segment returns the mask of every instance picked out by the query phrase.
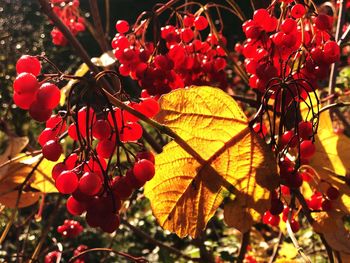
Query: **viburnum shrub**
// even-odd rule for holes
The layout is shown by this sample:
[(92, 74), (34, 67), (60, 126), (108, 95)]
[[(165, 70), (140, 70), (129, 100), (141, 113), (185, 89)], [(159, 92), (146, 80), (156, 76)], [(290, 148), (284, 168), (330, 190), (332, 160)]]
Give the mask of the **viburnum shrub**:
[[(16, 63), (17, 75), (13, 83), (13, 100), (17, 107), (28, 112), (32, 119), (43, 124), (41, 132), (37, 139), (41, 158), (31, 173), (40, 168), (40, 162), (53, 161), (49, 178), (44, 178), (44, 182), (50, 182), (65, 199), (66, 209), (71, 216), (84, 217), (88, 226), (101, 229), (105, 233), (114, 233), (122, 223), (143, 237), (148, 236), (128, 222), (127, 213), (135, 202), (145, 196), (150, 200), (152, 211), (162, 228), (174, 232), (180, 237), (190, 236), (199, 244), (202, 262), (214, 262), (203, 254), (205, 228), (216, 211), (223, 212), (223, 217), (228, 226), (237, 228), (243, 235), (241, 251), (236, 258), (239, 262), (257, 262), (248, 247), (250, 229), (261, 229), (260, 223), (272, 231), (285, 228), (302, 259), (309, 260), (298, 244), (295, 234), (309, 222), (319, 235), (331, 258), (333, 251), (350, 254), (350, 248), (344, 249), (338, 244), (350, 241), (342, 220), (349, 212), (347, 164), (343, 164), (344, 157), (338, 145), (350, 142), (344, 134), (334, 134), (331, 119), (324, 114), (332, 108), (349, 106), (347, 102), (335, 102), (347, 92), (340, 90), (335, 93), (336, 71), (341, 62), (342, 46), (350, 31), (343, 27), (343, 3), (332, 11), (340, 10), (337, 24), (335, 12), (331, 15), (324, 6), (319, 8), (311, 1), (273, 1), (264, 8), (254, 9), (254, 13), (243, 12), (234, 1), (202, 4), (198, 1), (169, 1), (141, 14), (135, 21), (117, 20), (108, 52), (91, 60), (76, 36), (89, 23), (80, 16), (79, 1), (40, 1), (42, 8), (53, 24), (52, 36), (54, 44), (62, 46), (70, 43), (84, 63), (74, 75), (60, 70), (53, 61), (43, 55), (22, 55)], [(225, 11), (237, 17), (241, 22), (244, 39), (236, 44), (224, 35), (233, 28), (226, 28), (222, 15)], [(92, 15), (96, 29), (90, 30), (103, 50), (109, 45), (101, 24), (96, 6), (92, 3)], [(79, 222), (67, 219), (57, 230), (63, 237), (72, 238), (78, 236), (84, 229)], [(74, 250), (74, 262), (88, 261), (84, 254), (91, 251), (83, 245)], [(54, 250), (45, 255), (45, 262), (56, 262), (63, 252)], [(108, 251), (138, 262), (144, 260), (109, 248), (101, 251)], [(42, 187), (38, 181), (39, 174), (27, 179), (32, 188)], [(332, 220), (338, 220), (334, 231), (325, 230)], [(131, 81), (137, 92), (130, 92), (123, 84)], [(322, 89), (326, 80), (330, 82), (328, 94)], [(332, 232), (341, 232), (341, 238), (335, 242)], [(346, 118), (338, 111), (337, 119), (346, 123)], [(321, 103), (331, 101), (327, 107)]]

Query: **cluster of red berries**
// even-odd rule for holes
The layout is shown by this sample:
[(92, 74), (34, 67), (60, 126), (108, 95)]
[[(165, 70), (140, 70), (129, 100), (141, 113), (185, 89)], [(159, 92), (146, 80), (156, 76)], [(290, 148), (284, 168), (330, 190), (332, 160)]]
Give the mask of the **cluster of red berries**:
[[(245, 66), (246, 70), (250, 75), (250, 87), (264, 93), (271, 79), (278, 77), (283, 79), (288, 76), (298, 79), (304, 79), (310, 83), (312, 87), (316, 87), (317, 80), (321, 80), (327, 77), (330, 64), (334, 63), (340, 59), (340, 49), (337, 43), (331, 39), (330, 31), (333, 23), (331, 17), (325, 14), (319, 14), (315, 16), (309, 12), (309, 7), (303, 4), (292, 1), (282, 1), (288, 5), (282, 5), (281, 17), (278, 20), (274, 15), (275, 8), (279, 5), (277, 2), (268, 9), (259, 9), (254, 12), (253, 19), (246, 21), (243, 25), (243, 30), (247, 38), (243, 44), (237, 44), (235, 49), (245, 56)], [(309, 87), (304, 87), (309, 92), (313, 90)]]
[(120, 63), (119, 70), (120, 74), (124, 76), (129, 76), (133, 79), (138, 81), (139, 85), (151, 95), (158, 95), (167, 93), (174, 89), (181, 88), (192, 85), (211, 85), (223, 87), (227, 86), (226, 74), (224, 70), (226, 66), (226, 52), (220, 44), (226, 45), (226, 39), (220, 35), (220, 41), (214, 34), (209, 34), (204, 41), (201, 40), (202, 36), (201, 32), (207, 28), (209, 23), (205, 16), (187, 14), (182, 17), (182, 27), (178, 27), (170, 25), (161, 28), (160, 36), (164, 45), (164, 50), (159, 46), (155, 47), (152, 42), (148, 42), (144, 40), (143, 35), (144, 27), (134, 27), (130, 33), (130, 28), (128, 23), (122, 20), (118, 21), (116, 25), (117, 33), (112, 42), (112, 46), (115, 56)]
[[(53, 7), (53, 10), (55, 13), (69, 29), (73, 35), (76, 35), (80, 32), (85, 31), (85, 25), (84, 18), (81, 17), (79, 11), (79, 7), (80, 3), (79, 0), (65, 1), (67, 0), (50, 0)], [(55, 27), (51, 30), (52, 41), (54, 45), (63, 46), (67, 45), (67, 40), (60, 30)]]
[[(119, 219), (118, 212), (121, 207), (121, 201), (129, 197), (133, 191), (143, 186), (154, 174), (154, 156), (149, 152), (141, 152), (136, 154), (133, 169), (129, 170), (124, 177), (118, 175), (115, 179), (109, 172), (114, 155), (120, 155), (119, 148), (123, 143), (136, 142), (142, 137), (143, 131), (138, 118), (126, 111), (116, 108), (100, 109), (96, 111), (91, 107), (84, 106), (75, 110), (61, 111), (57, 114), (51, 115), (52, 109), (58, 105), (60, 98), (60, 91), (55, 85), (49, 83), (40, 84), (37, 79), (42, 67), (37, 58), (25, 55), (17, 61), (17, 71), (19, 75), (14, 82), (15, 102), (22, 108), (28, 109), (34, 119), (40, 121), (46, 121), (46, 127), (38, 137), (38, 141), (42, 148), (42, 153), (45, 158), (51, 161), (58, 161), (64, 151), (60, 143), (60, 137), (66, 134), (79, 146), (62, 162), (57, 163), (52, 170), (52, 176), (59, 193), (72, 195), (67, 202), (68, 211), (75, 215), (87, 212), (87, 220), (91, 226), (98, 226), (107, 232), (112, 232), (119, 226)], [(127, 105), (148, 117), (152, 117), (159, 112), (159, 103), (144, 90), (138, 102), (123, 102)], [(17, 102), (19, 97), (24, 101), (34, 101), (26, 107)], [(40, 111), (32, 111), (33, 105), (40, 105)]]
[[(52, 251), (45, 255), (44, 263), (54, 263), (58, 262), (58, 259), (62, 257), (61, 256), (62, 252), (56, 251)], [(83, 252), (84, 251), (88, 249), (89, 248), (85, 245), (79, 245), (73, 252), (73, 256), (77, 256)], [(88, 254), (83, 254), (85, 255), (80, 256), (72, 262), (75, 263), (83, 263), (88, 262), (89, 258), (88, 259)]]
[(60, 98), (60, 90), (55, 84), (46, 82), (38, 82), (37, 77), (41, 71), (41, 63), (35, 56), (23, 55), (17, 62), (16, 66), (17, 76), (13, 84), (14, 93), (13, 96), (14, 103), (21, 109), (29, 110), (29, 113), (33, 119), (42, 122), (48, 120), (52, 113), (52, 110), (59, 104)]
[(324, 196), (321, 192), (315, 191), (313, 194), (310, 198), (311, 199), (306, 200), (309, 208), (313, 210), (318, 210), (329, 211), (333, 209), (333, 201), (337, 200), (339, 198), (340, 194), (338, 189), (333, 186), (329, 186)]
[[(139, 152), (136, 157), (138, 161), (134, 164), (133, 168), (127, 171), (125, 176), (118, 176), (112, 179), (103, 175), (103, 171), (106, 167), (106, 162), (102, 158), (98, 161), (101, 167), (95, 162), (89, 162), (84, 165), (79, 165), (72, 170), (60, 170), (67, 169), (67, 162), (63, 163), (59, 163), (53, 168), (52, 175), (56, 182), (56, 186), (61, 193), (71, 194), (67, 201), (67, 210), (73, 215), (80, 215), (86, 212), (86, 219), (88, 224), (92, 227), (99, 227), (104, 231), (110, 233), (114, 232), (119, 226), (119, 211), (122, 206), (122, 202), (130, 197), (134, 190), (141, 188), (146, 182), (153, 178), (155, 172), (154, 165), (154, 157), (152, 153), (148, 152)], [(104, 181), (107, 181), (107, 185), (103, 187)]]
[(63, 237), (72, 238), (73, 238), (77, 236), (83, 231), (83, 227), (78, 221), (72, 220), (65, 220), (63, 225), (58, 226), (57, 228), (57, 232), (61, 234)]

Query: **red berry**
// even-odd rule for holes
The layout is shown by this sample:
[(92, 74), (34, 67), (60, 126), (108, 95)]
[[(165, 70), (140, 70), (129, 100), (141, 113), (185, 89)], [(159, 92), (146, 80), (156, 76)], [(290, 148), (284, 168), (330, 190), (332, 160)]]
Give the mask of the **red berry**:
[(208, 19), (207, 21), (206, 17), (203, 16), (199, 16), (195, 18), (194, 23), (196, 29), (200, 31), (205, 29), (206, 27), (207, 29), (208, 23)]
[(52, 161), (57, 161), (60, 157), (63, 151), (61, 144), (56, 140), (48, 140), (50, 141), (46, 142), (42, 148), (42, 152), (44, 157), (49, 160)]
[(293, 218), (290, 222), (290, 224), (291, 228), (294, 233), (298, 232), (300, 228), (300, 226), (299, 222), (294, 219)]
[(269, 12), (265, 9), (259, 9), (255, 11), (253, 17), (254, 22), (256, 22), (258, 24), (264, 24), (270, 17), (270, 16)]
[(63, 171), (56, 179), (56, 187), (59, 192), (63, 194), (70, 194), (74, 192), (78, 187), (78, 179), (77, 174), (71, 171)]
[(327, 197), (331, 200), (335, 200), (339, 198), (340, 194), (338, 189), (332, 186), (328, 188), (326, 193)]
[(153, 117), (159, 112), (160, 108), (158, 103), (155, 99), (151, 98), (145, 98), (147, 99), (143, 99), (140, 104), (139, 111), (148, 117)]
[(316, 150), (316, 148), (312, 141), (308, 140), (305, 140), (301, 142), (300, 147), (300, 157), (303, 159), (309, 159), (315, 154)]
[(155, 173), (155, 169), (154, 165), (151, 161), (144, 159), (143, 159), (134, 164), (133, 171), (133, 172), (137, 180), (141, 181), (139, 182), (144, 182), (148, 181), (152, 179)]
[(66, 157), (65, 164), (68, 170), (70, 170), (74, 169), (76, 165), (78, 160), (78, 156), (77, 153), (74, 153), (70, 154), (67, 158)]
[(41, 64), (39, 60), (36, 57), (28, 55), (22, 55), (19, 59), (16, 64), (16, 68), (17, 74), (23, 73), (24, 72), (33, 74), (35, 76), (39, 75), (41, 70)]
[(86, 204), (82, 202), (77, 201), (73, 196), (70, 196), (67, 200), (66, 207), (69, 213), (73, 215), (80, 215), (86, 211)]
[(124, 126), (120, 133), (120, 140), (123, 142), (136, 141), (142, 137), (143, 130), (142, 129), (141, 125), (135, 122), (127, 122)]
[(281, 200), (277, 199), (271, 199), (271, 206), (269, 210), (272, 215), (278, 215), (283, 212), (284, 206)]
[(321, 193), (317, 192), (315, 193), (311, 196), (311, 199), (307, 201), (308, 207), (313, 210), (317, 210), (321, 209), (322, 203), (323, 198)]
[(288, 18), (287, 18), (282, 22), (281, 26), (281, 30), (286, 34), (289, 34), (296, 30), (297, 28), (297, 23), (294, 19)]
[(95, 195), (100, 191), (102, 186), (102, 182), (101, 178), (98, 174), (91, 172), (86, 172), (79, 180), (79, 184), (78, 186), (80, 191), (85, 194), (88, 195)]
[(33, 102), (34, 102), (35, 98), (36, 98), (35, 93), (18, 93), (14, 92), (13, 99), (15, 104), (20, 108), (26, 110), (28, 110)]
[(330, 30), (332, 27), (332, 18), (329, 16), (325, 14), (318, 14), (317, 18), (316, 16), (315, 24), (318, 29), (323, 31), (328, 30)]
[(120, 33), (122, 34), (128, 32), (129, 30), (129, 23), (127, 21), (123, 20), (118, 20), (116, 24), (116, 30)]
[(117, 176), (119, 177), (115, 177), (112, 182), (112, 187), (114, 195), (118, 196), (121, 200), (125, 200), (129, 198), (131, 195), (133, 191), (133, 188), (128, 184), (127, 183), (125, 177)]
[(37, 95), (38, 104), (39, 102), (43, 108), (50, 109), (54, 109), (59, 104), (61, 95), (59, 88), (54, 84), (50, 83), (43, 83), (38, 90)]
[(101, 140), (105, 139), (109, 137), (111, 133), (111, 127), (107, 121), (103, 119), (100, 119), (95, 122), (92, 128), (92, 133), (95, 138), (99, 140)]
[(14, 91), (19, 94), (26, 93), (35, 93), (39, 87), (39, 84), (36, 78), (33, 74), (25, 72), (20, 74), (16, 77), (16, 78), (13, 84)]
[(280, 217), (277, 215), (273, 215), (269, 212), (271, 211), (266, 211), (263, 216), (263, 223), (268, 224), (272, 226), (278, 226), (278, 225), (280, 221)]
[(313, 134), (313, 126), (311, 122), (309, 121), (303, 121), (298, 124), (299, 136), (304, 140), (308, 140)]
[(137, 160), (146, 159), (150, 161), (154, 164), (155, 162), (155, 158), (152, 152), (148, 151), (142, 151), (144, 152), (139, 152), (136, 154)]
[(52, 173), (52, 177), (55, 181), (59, 174), (60, 175), (63, 171), (67, 170), (67, 169), (66, 165), (62, 162), (56, 164), (55, 165), (52, 170), (51, 175)]
[(52, 110), (50, 109), (44, 108), (36, 99), (31, 105), (29, 109), (29, 113), (31, 117), (35, 120), (39, 122), (43, 122), (47, 121), (50, 117), (52, 113)]
[(280, 140), (280, 144), (282, 148), (286, 146), (287, 145), (292, 148), (296, 147), (298, 143), (298, 137), (295, 135), (293, 130), (288, 130), (290, 131), (287, 131), (282, 135)]
[(293, 6), (291, 10), (291, 14), (293, 18), (297, 19), (303, 17), (305, 15), (306, 11), (305, 7), (301, 4), (297, 4)]
[(68, 134), (72, 139), (76, 141), (78, 140), (78, 136), (76, 126), (73, 122), (69, 127), (68, 130)]
[(103, 140), (98, 143), (96, 149), (98, 155), (103, 158), (110, 158), (113, 153), (115, 149), (115, 142), (109, 139), (105, 139), (107, 140)]

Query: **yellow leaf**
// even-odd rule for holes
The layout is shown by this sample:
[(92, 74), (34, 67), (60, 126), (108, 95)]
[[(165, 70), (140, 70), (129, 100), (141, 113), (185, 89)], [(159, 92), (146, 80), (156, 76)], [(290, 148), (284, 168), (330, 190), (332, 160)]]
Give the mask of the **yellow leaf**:
[[(62, 107), (65, 103), (66, 98), (70, 90), (74, 84), (78, 82), (78, 80), (76, 79), (72, 79), (61, 89), (61, 93), (60, 104)], [(82, 63), (76, 71), (74, 75), (74, 76), (81, 77), (85, 75), (89, 70), (89, 67), (84, 63)]]
[(334, 211), (327, 212), (321, 212), (316, 214), (315, 221), (313, 225), (315, 232), (323, 234), (324, 237), (329, 245), (335, 250), (342, 253), (346, 254), (350, 254), (350, 232), (345, 228), (343, 220), (344, 214), (345, 213)]
[(289, 243), (283, 242), (279, 251), (278, 255), (286, 258), (284, 259), (291, 260), (298, 256), (298, 251), (293, 244)]
[(320, 114), (319, 128), (315, 143), (316, 151), (309, 165), (314, 168), (317, 173), (315, 174), (316, 178), (311, 183), (316, 183), (315, 188), (320, 191), (321, 190), (324, 194), (326, 190), (324, 187), (320, 189), (320, 182), (327, 182), (327, 188), (328, 188), (330, 184), (338, 189), (341, 195), (339, 199), (334, 202), (335, 206), (347, 213), (350, 213), (350, 189), (349, 185), (345, 183), (346, 177), (350, 171), (350, 139), (343, 134), (338, 134), (334, 133), (331, 119), (327, 111)]
[(150, 199), (153, 212), (162, 227), (182, 237), (189, 235), (196, 238), (223, 201), (231, 193), (240, 196), (242, 204), (247, 207), (251, 207), (269, 199), (269, 189), (274, 189), (277, 185), (278, 181), (276, 165), (272, 154), (258, 136), (254, 134), (248, 126), (247, 118), (234, 100), (220, 89), (209, 87), (194, 87), (186, 89), (178, 89), (162, 97), (159, 101), (161, 110), (155, 119), (168, 127), (185, 141), (196, 154), (190, 154), (174, 141), (165, 146), (162, 153), (156, 156), (156, 173), (154, 178), (145, 185), (145, 195)]

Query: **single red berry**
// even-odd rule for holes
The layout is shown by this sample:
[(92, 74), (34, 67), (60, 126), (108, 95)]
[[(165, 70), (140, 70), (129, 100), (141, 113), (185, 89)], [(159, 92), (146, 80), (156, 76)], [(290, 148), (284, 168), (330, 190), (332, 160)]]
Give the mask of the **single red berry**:
[(278, 226), (278, 225), (280, 221), (280, 217), (277, 215), (273, 215), (269, 212), (271, 211), (266, 211), (263, 216), (263, 223), (268, 224), (272, 226)]
[(19, 59), (16, 64), (16, 68), (17, 74), (23, 73), (24, 72), (33, 74), (35, 76), (39, 75), (41, 70), (41, 64), (39, 60), (34, 56), (26, 55), (22, 55)]
[(92, 133), (95, 138), (99, 140), (101, 140), (105, 139), (109, 137), (111, 133), (111, 127), (107, 121), (103, 119), (100, 119), (95, 122), (92, 128)]
[(136, 154), (137, 160), (146, 159), (150, 161), (154, 164), (155, 162), (155, 158), (153, 153), (149, 151), (142, 151), (144, 152), (139, 152)]
[(282, 148), (286, 146), (287, 145), (292, 148), (296, 147), (298, 143), (298, 138), (295, 134), (293, 130), (288, 130), (290, 131), (287, 131), (282, 135), (280, 140), (280, 144)]
[(254, 13), (253, 18), (254, 22), (256, 22), (258, 24), (262, 24), (266, 22), (270, 17), (270, 16), (269, 12), (265, 9), (257, 9)]
[(142, 137), (143, 131), (141, 125), (136, 122), (127, 122), (124, 126), (120, 133), (120, 140), (123, 142), (136, 141)]
[(14, 102), (18, 107), (22, 109), (27, 110), (29, 109), (31, 105), (34, 101), (36, 97), (35, 95), (37, 94), (33, 93), (20, 93), (14, 92), (13, 98)]
[(325, 14), (318, 14), (317, 18), (316, 16), (315, 24), (318, 29), (323, 31), (330, 30), (332, 27), (332, 18), (329, 16)]
[(338, 189), (332, 186), (328, 188), (326, 193), (327, 197), (331, 200), (335, 200), (339, 198), (340, 194)]
[(103, 158), (110, 158), (113, 153), (115, 149), (115, 143), (110, 139), (106, 139), (101, 141), (97, 144), (96, 150), (98, 155)]
[(73, 153), (69, 155), (65, 160), (65, 164), (68, 170), (73, 170), (75, 168), (78, 161), (78, 155), (77, 153)]
[(145, 98), (147, 99), (143, 99), (140, 103), (139, 111), (148, 117), (153, 117), (159, 112), (160, 108), (158, 102), (153, 98)]
[(102, 183), (103, 183), (100, 176), (96, 173), (90, 172), (85, 172), (83, 176), (79, 179), (79, 184), (78, 186), (80, 191), (85, 194), (88, 195), (95, 195), (100, 191), (102, 187)]
[(30, 116), (35, 120), (39, 122), (46, 122), (50, 117), (52, 113), (52, 110), (50, 109), (44, 108), (39, 101), (35, 100), (30, 106), (29, 111)]
[(202, 16), (197, 16), (194, 21), (195, 28), (200, 31), (205, 29), (206, 27), (207, 29), (208, 23), (208, 19), (207, 21), (206, 17)]
[(61, 144), (56, 140), (48, 140), (50, 141), (46, 142), (42, 148), (42, 152), (44, 157), (48, 160), (53, 161), (57, 161), (60, 157), (63, 151)]
[(321, 209), (322, 203), (323, 198), (321, 193), (317, 192), (315, 192), (311, 197), (311, 199), (307, 201), (308, 207), (313, 210), (317, 210)]
[(43, 108), (50, 109), (54, 109), (58, 105), (60, 101), (61, 93), (59, 89), (55, 84), (49, 83), (43, 83), (38, 90), (37, 95), (38, 104), (39, 102)]
[(291, 228), (294, 233), (298, 232), (300, 228), (300, 226), (299, 222), (294, 219), (293, 218), (290, 222), (290, 224)]
[(56, 164), (55, 165), (52, 170), (51, 175), (52, 173), (52, 177), (55, 181), (56, 179), (63, 171), (67, 170), (67, 169), (66, 165), (62, 162)]
[(70, 194), (74, 192), (78, 187), (78, 178), (76, 174), (74, 172), (70, 171), (63, 171), (56, 179), (56, 187), (59, 192), (63, 194)]
[(292, 17), (296, 19), (300, 18), (304, 16), (306, 12), (306, 10), (304, 6), (305, 5), (299, 4), (297, 4), (292, 7), (291, 12)]
[(303, 159), (309, 159), (315, 154), (316, 150), (316, 148), (314, 144), (311, 140), (305, 140), (301, 142), (300, 147), (300, 157)]
[(39, 84), (36, 78), (33, 74), (25, 72), (20, 74), (16, 77), (16, 78), (13, 84), (13, 88), (15, 92), (19, 94), (26, 93), (34, 93), (38, 90), (39, 86)]
[(129, 23), (127, 21), (123, 20), (118, 20), (116, 24), (116, 29), (119, 33), (123, 34), (129, 31)]
[(113, 193), (122, 200), (124, 200), (128, 199), (131, 195), (133, 191), (133, 187), (128, 184), (127, 183), (125, 177), (118, 176), (113, 179), (112, 184)]
[(73, 215), (80, 215), (85, 212), (87, 207), (85, 203), (84, 202), (80, 202), (76, 200), (73, 196), (70, 196), (67, 200), (66, 207), (69, 213)]
[(272, 215), (278, 215), (283, 212), (284, 207), (283, 202), (281, 200), (277, 199), (271, 199), (271, 206), (269, 210)]
[(144, 182), (148, 181), (152, 179), (155, 173), (155, 169), (154, 165), (151, 161), (144, 159), (143, 159), (134, 164), (133, 171), (133, 172), (137, 180), (141, 181), (139, 182)]
[(308, 140), (313, 134), (313, 126), (311, 122), (309, 121), (301, 121), (298, 125), (299, 136), (304, 140)]

